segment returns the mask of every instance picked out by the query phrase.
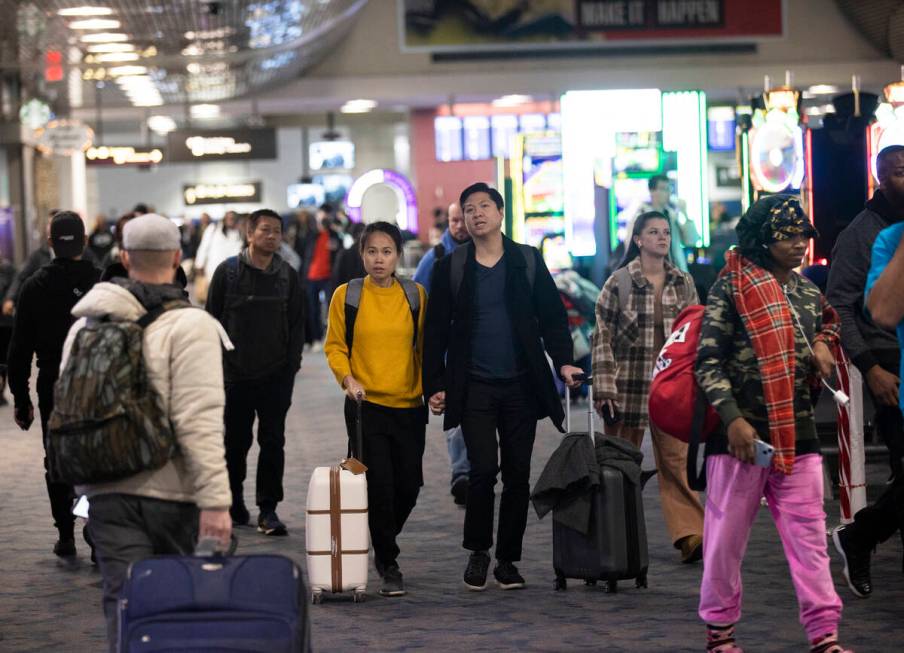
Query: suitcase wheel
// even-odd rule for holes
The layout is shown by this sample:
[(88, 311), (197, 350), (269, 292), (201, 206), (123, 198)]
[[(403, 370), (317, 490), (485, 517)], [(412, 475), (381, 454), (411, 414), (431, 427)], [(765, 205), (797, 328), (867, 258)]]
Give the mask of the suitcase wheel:
[(355, 590), (353, 596), (353, 601), (356, 603), (362, 603), (366, 601), (366, 592), (362, 590)]
[(585, 579), (585, 586), (597, 586), (598, 581), (595, 579)]
[(618, 593), (618, 584), (617, 580), (607, 580), (605, 583), (605, 593)]
[(321, 604), (323, 600), (323, 594), (322, 590), (313, 590), (311, 600), (312, 600), (312, 604), (317, 605)]
[(556, 576), (554, 583), (554, 591), (567, 591), (567, 579), (563, 576)]
[(644, 574), (639, 575), (636, 580), (636, 584), (635, 584), (637, 588), (648, 588), (647, 573), (642, 573)]

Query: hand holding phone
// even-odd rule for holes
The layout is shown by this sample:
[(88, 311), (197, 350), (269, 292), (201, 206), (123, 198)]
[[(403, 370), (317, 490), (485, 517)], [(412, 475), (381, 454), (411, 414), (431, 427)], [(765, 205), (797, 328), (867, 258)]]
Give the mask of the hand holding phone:
[(755, 457), (755, 465), (766, 468), (771, 466), (775, 450), (773, 446), (759, 439), (754, 439)]

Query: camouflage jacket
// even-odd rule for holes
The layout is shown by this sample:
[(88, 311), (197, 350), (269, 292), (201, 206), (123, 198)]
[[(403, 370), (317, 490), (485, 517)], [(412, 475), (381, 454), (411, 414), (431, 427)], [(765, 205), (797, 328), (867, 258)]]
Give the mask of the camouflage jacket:
[[(757, 359), (750, 339), (735, 306), (729, 280), (721, 276), (711, 289), (708, 298), (702, 326), (696, 366), (696, 379), (725, 426), (738, 417), (746, 418), (764, 441), (769, 441), (767, 412)], [(794, 321), (796, 360), (794, 392), (797, 450), (799, 454), (818, 451), (811, 392), (816, 370), (807, 342), (822, 341), (831, 346), (837, 345), (840, 334), (840, 323), (837, 315), (813, 283), (793, 272), (785, 290), (807, 336), (807, 341)], [(706, 447), (710, 453), (725, 448), (724, 437), (717, 438)]]
[[(650, 384), (656, 358), (659, 352), (655, 348), (655, 293), (652, 285), (643, 275), (639, 258), (627, 265), (633, 282), (626, 306), (620, 306), (617, 277), (613, 274), (605, 283), (596, 304), (596, 323), (592, 360), (594, 397), (615, 399), (625, 426), (644, 429), (648, 422), (647, 404)], [(669, 262), (666, 262), (666, 279), (662, 295), (663, 334), (666, 339), (670, 333), (674, 320), (685, 307), (699, 302), (694, 283), (689, 274), (682, 272)]]

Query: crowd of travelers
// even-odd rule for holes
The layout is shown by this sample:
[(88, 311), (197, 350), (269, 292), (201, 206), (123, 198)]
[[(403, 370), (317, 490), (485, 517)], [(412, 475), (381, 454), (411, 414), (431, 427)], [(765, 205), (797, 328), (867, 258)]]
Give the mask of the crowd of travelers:
[[(47, 241), (15, 276), (10, 266), (0, 267), (0, 281), (6, 288), (0, 331), (16, 425), (27, 431), (36, 417), (29, 386), (33, 356), (37, 359), (36, 395), (46, 452), (46, 485), (58, 538), (52, 551), (61, 558), (76, 555), (74, 499), (86, 495), (91, 506), (84, 537), (103, 576), (104, 608), (112, 650), (117, 645), (117, 598), (130, 563), (155, 554), (190, 554), (199, 538), (213, 538), (226, 548), (234, 527), (252, 522), (243, 488), (257, 420), (256, 525), (264, 536), (287, 535), (288, 527), (276, 513), (282, 501), (286, 418), (304, 351), (322, 350), (342, 392), (350, 447), (361, 419), (373, 557), (384, 597), (406, 594), (397, 539), (418, 501), (429, 413), (441, 416), (449, 453), (451, 495), (463, 509), (464, 585), (475, 592), (485, 590), (491, 565), (495, 582), (505, 591), (526, 586), (518, 567), (529, 508), (531, 458), (538, 421), (547, 418), (563, 433), (564, 410), (556, 380), (576, 389), (591, 372), (594, 408), (605, 421), (605, 434), (638, 448), (649, 431), (666, 527), (683, 564), (703, 563), (698, 617), (706, 624), (706, 651), (738, 652), (734, 631), (742, 610), (741, 567), (754, 518), (765, 496), (788, 562), (811, 652), (843, 653), (838, 637), (842, 604), (832, 585), (823, 500), (823, 474), (813, 410), (821, 382), (831, 380), (840, 347), (862, 374), (877, 406), (876, 424), (889, 450), (892, 478), (881, 497), (832, 534), (848, 586), (859, 598), (871, 595), (870, 553), (904, 525), (904, 442), (901, 345), (904, 339), (904, 147), (891, 146), (878, 154), (879, 189), (837, 241), (826, 294), (799, 272), (815, 230), (796, 196), (772, 195), (757, 200), (735, 225), (737, 246), (724, 252), (725, 265), (703, 302), (679, 242), (695, 240), (692, 225), (669, 210), (660, 178), (651, 183), (651, 203), (631, 220), (622, 258), (598, 294), (590, 371), (576, 366), (568, 319), (553, 277), (538, 250), (505, 237), (502, 194), (482, 182), (467, 187), (444, 215), (439, 242), (423, 256), (412, 280), (397, 274), (408, 235), (387, 221), (355, 226), (331, 205), (285, 218), (268, 208), (182, 226), (141, 204), (111, 226), (101, 218), (89, 234), (80, 215), (54, 210), (47, 224)], [(126, 394), (132, 376), (99, 379), (102, 352), (115, 350), (104, 329), (136, 323), (141, 369), (158, 401), (146, 420), (164, 422), (171, 444), (153, 465), (142, 457), (127, 476), (61, 474), (58, 468), (98, 465), (119, 452), (61, 453), (53, 435), (73, 426), (73, 397), (103, 386)], [(653, 425), (647, 408), (654, 365), (683, 309), (705, 302), (695, 369), (696, 383), (721, 422), (705, 443), (706, 503), (688, 483), (688, 444)], [(501, 474), (502, 488), (494, 539), (495, 487)], [(775, 453), (764, 465), (758, 458), (763, 442)], [(145, 428), (141, 435), (155, 442), (160, 434)]]

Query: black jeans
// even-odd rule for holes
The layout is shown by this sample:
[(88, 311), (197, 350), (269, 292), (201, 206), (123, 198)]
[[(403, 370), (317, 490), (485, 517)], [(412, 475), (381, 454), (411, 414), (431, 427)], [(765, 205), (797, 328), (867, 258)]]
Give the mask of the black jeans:
[(234, 506), (243, 501), (243, 484), (247, 474), (247, 456), (254, 439), (253, 428), (255, 416), (258, 420), (257, 438), (260, 449), (256, 477), (256, 504), (264, 511), (274, 510), (283, 497), (285, 426), (286, 415), (290, 407), (294, 385), (294, 373), (284, 371), (267, 378), (248, 382), (230, 383), (226, 385), (225, 424), (225, 438), (226, 460)]
[(324, 280), (307, 280), (308, 305), (308, 309), (306, 321), (306, 333), (311, 333), (311, 341), (319, 341), (323, 339), (324, 331), (320, 293), (324, 292), (326, 304), (329, 304), (330, 298), (331, 282), (328, 278)]
[(45, 454), (44, 460), (45, 480), (54, 524), (58, 531), (60, 539), (73, 539), (75, 516), (71, 513), (75, 496), (73, 486), (63, 483), (56, 482), (51, 479), (49, 471), (49, 461), (46, 455), (48, 437), (47, 428), (50, 415), (53, 409), (53, 400), (52, 391), (40, 390), (39, 395), (39, 415), (41, 424)]
[[(874, 400), (876, 411), (874, 417), (877, 431), (888, 449), (892, 474), (896, 476), (904, 475), (904, 468), (901, 463), (904, 458), (904, 421), (899, 405), (890, 406), (882, 405)], [(897, 376), (900, 372), (900, 354), (898, 350), (879, 350), (873, 352), (878, 363), (884, 370)]]
[(104, 494), (90, 498), (88, 531), (94, 543), (98, 562), (103, 579), (103, 607), (106, 619), (108, 644), (111, 652), (117, 651), (118, 623), (118, 598), (131, 563), (156, 555), (178, 554), (189, 555), (194, 550), (198, 528), (198, 509), (194, 504), (175, 502), (122, 494)]
[(396, 563), (400, 550), (396, 541), (416, 503), (423, 482), (422, 463), (425, 446), (425, 434), (427, 418), (425, 406), (414, 408), (390, 408), (366, 402), (362, 403), (363, 453), (355, 451), (357, 415), (355, 402), (347, 398), (344, 412), (350, 447), (368, 468), (366, 473), (368, 486), (368, 519), (376, 566), (379, 572)]
[(515, 562), (521, 559), (523, 537), (526, 526), (530, 492), (529, 482), (531, 458), (537, 423), (534, 403), (524, 388), (522, 379), (494, 384), (471, 379), (467, 391), (461, 423), (470, 461), (469, 487), (464, 528), (463, 548), (473, 551), (487, 550), (493, 545), (494, 489), (500, 470), (503, 487), (500, 505), (495, 556), (497, 560)]

